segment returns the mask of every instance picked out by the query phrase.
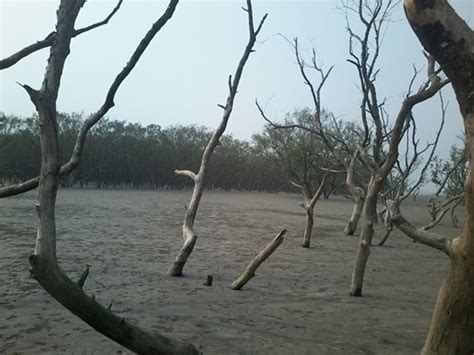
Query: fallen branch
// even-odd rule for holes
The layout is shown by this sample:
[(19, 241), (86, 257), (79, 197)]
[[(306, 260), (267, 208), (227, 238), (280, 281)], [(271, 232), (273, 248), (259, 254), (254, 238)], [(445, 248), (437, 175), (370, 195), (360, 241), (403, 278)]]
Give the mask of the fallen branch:
[(97, 302), (94, 296), (88, 296), (79, 285), (66, 276), (56, 265), (49, 262), (46, 258), (36, 255), (31, 255), (29, 259), (31, 266), (31, 274), (47, 292), (66, 308), (87, 323), (97, 331), (125, 347), (139, 354), (200, 354), (199, 350), (191, 344), (184, 343), (158, 334), (152, 334), (118, 316), (111, 311), (111, 304), (106, 308)]
[(277, 234), (277, 235), (248, 265), (240, 277), (233, 282), (231, 286), (232, 290), (240, 290), (249, 280), (255, 276), (255, 272), (260, 265), (274, 252), (283, 241), (284, 239), (283, 237), (286, 232), (286, 229), (284, 229)]

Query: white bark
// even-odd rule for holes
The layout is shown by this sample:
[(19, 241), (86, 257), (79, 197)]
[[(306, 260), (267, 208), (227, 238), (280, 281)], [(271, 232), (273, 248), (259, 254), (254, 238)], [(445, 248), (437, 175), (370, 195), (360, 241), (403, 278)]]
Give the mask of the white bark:
[(255, 273), (258, 268), (282, 243), (284, 239), (285, 229), (281, 230), (271, 242), (251, 261), (239, 278), (234, 281), (230, 287), (234, 290), (240, 290), (249, 280), (255, 276)]

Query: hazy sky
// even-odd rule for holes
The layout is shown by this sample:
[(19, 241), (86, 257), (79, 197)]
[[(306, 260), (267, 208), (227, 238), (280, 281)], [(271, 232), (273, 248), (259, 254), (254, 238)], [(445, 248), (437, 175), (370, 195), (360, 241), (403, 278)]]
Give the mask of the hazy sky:
[[(173, 18), (156, 37), (134, 70), (121, 87), (116, 97), (116, 105), (108, 114), (109, 118), (166, 126), (174, 124), (200, 124), (215, 128), (223, 112), (216, 105), (224, 102), (227, 95), (227, 76), (234, 71), (247, 40), (247, 18), (241, 7), (246, 1), (196, 1), (181, 1)], [(344, 16), (336, 10), (336, 2), (332, 0), (292, 1), (264, 1), (254, 0), (254, 11), (256, 19), (268, 12), (269, 16), (255, 49), (246, 67), (227, 132), (246, 139), (263, 128), (263, 121), (258, 114), (253, 101), (257, 97), (266, 108), (269, 116), (277, 120), (295, 108), (311, 105), (309, 93), (302, 81), (291, 50), (288, 45), (277, 33), (281, 33), (288, 37), (299, 37), (301, 46), (308, 50), (314, 45), (325, 68), (336, 65), (323, 91), (323, 104), (338, 116), (357, 120), (360, 101), (355, 70), (348, 62), (348, 43)], [(73, 39), (70, 56), (67, 60), (58, 103), (58, 111), (92, 113), (102, 104), (107, 88), (126, 62), (142, 36), (162, 13), (168, 2), (125, 0), (120, 10), (108, 25)], [(400, 4), (385, 35), (380, 62), (379, 95), (388, 98), (388, 109), (394, 115), (401, 102), (412, 74), (412, 64), (423, 67), (425, 62), (420, 45), (406, 22)], [(54, 29), (57, 1), (20, 1), (0, 0), (1, 39), (0, 54), (2, 58), (30, 43), (42, 38)], [(48, 51), (43, 50), (25, 59), (13, 67), (0, 72), (0, 110), (8, 114), (29, 115), (35, 111), (26, 94), (15, 82), (25, 83), (37, 88), (41, 84)], [(439, 102), (437, 98), (418, 106), (415, 112), (423, 139), (428, 139), (439, 123)], [(455, 141), (462, 128), (460, 115), (451, 88), (444, 90), (446, 100), (450, 102), (446, 129), (441, 142), (444, 150)], [(102, 19), (116, 3), (112, 1), (99, 1), (89, 0), (80, 14), (76, 28)], [(474, 16), (474, 0), (451, 0), (452, 5), (471, 26)]]

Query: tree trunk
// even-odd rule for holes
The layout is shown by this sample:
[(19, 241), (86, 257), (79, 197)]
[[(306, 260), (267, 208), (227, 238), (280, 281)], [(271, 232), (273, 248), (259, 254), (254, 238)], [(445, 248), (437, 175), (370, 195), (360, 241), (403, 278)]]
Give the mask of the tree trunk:
[(251, 0), (246, 0), (247, 8), (243, 8), (248, 17), (249, 35), (248, 41), (235, 73), (233, 77), (229, 76), (228, 80), (229, 92), (225, 105), (217, 105), (224, 110), (224, 112), (220, 122), (210, 138), (205, 148), (201, 159), (201, 163), (197, 174), (189, 170), (175, 170), (175, 174), (189, 177), (194, 181), (193, 193), (189, 205), (186, 209), (185, 218), (183, 224), (183, 233), (184, 243), (168, 272), (169, 276), (181, 276), (184, 267), (194, 247), (197, 237), (193, 232), (195, 218), (198, 210), (204, 187), (204, 181), (210, 161), (212, 155), (217, 146), (220, 145), (220, 139), (224, 133), (233, 110), (234, 101), (237, 94), (239, 85), (244, 68), (250, 55), (254, 50), (253, 48), (259, 33), (267, 17), (266, 13), (258, 24), (256, 29), (254, 25), (253, 12)]
[(355, 199), (355, 201), (351, 217), (344, 231), (345, 234), (350, 235), (354, 235), (355, 232), (357, 228), (364, 204), (364, 199), (359, 197)]
[(183, 343), (157, 334), (148, 333), (137, 326), (129, 322), (124, 318), (118, 316), (109, 309), (102, 306), (95, 300), (94, 296), (88, 296), (82, 290), (79, 284), (74, 282), (65, 275), (56, 265), (51, 263), (48, 259), (37, 255), (30, 255), (31, 272), (32, 276), (37, 280), (46, 291), (66, 308), (92, 327), (97, 331), (132, 351), (141, 354), (201, 354), (197, 348), (190, 344)]
[(377, 176), (371, 178), (367, 191), (367, 195), (363, 207), (363, 217), (356, 258), (355, 266), (353, 271), (350, 295), (360, 297), (362, 294), (363, 281), (367, 262), (370, 254), (370, 247), (374, 233), (375, 216), (377, 211), (377, 198), (382, 186), (383, 179)]
[(304, 233), (303, 242), (302, 247), (307, 248), (309, 248), (311, 239), (314, 221), (314, 209), (310, 208), (305, 208), (306, 212), (306, 221)]
[(422, 351), (422, 355), (428, 355), (437, 354), (441, 355), (458, 354), (474, 354), (474, 255), (467, 255), (463, 250), (465, 246), (461, 240), (453, 246), (453, 253), (451, 256), (451, 265), (450, 270), (439, 291), (438, 298), (433, 314), (429, 333)]
[(234, 290), (240, 290), (249, 280), (255, 276), (255, 272), (260, 265), (281, 245), (284, 240), (285, 229), (281, 230), (271, 242), (250, 262), (244, 271), (239, 278), (234, 281), (230, 287)]
[(393, 225), (389, 224), (391, 225), (386, 225), (385, 235), (384, 236), (381, 240), (378, 245), (381, 246), (383, 246), (389, 237), (391, 233), (393, 230)]
[(429, 331), (422, 354), (474, 354), (474, 174), (472, 160), (474, 154), (474, 33), (468, 25), (462, 20), (445, 0), (404, 0), (405, 11), (409, 22), (424, 48), (437, 60), (452, 83), (464, 120), (465, 131), (469, 153), (469, 172), (465, 187), (466, 221), (462, 235), (454, 241), (452, 250), (450, 254), (451, 262), (450, 272), (440, 288)]
[(183, 269), (195, 245), (197, 238), (196, 234), (190, 237), (191, 238), (186, 239), (183, 245), (177, 255), (171, 267), (168, 272), (168, 275), (177, 277), (178, 276), (182, 276)]

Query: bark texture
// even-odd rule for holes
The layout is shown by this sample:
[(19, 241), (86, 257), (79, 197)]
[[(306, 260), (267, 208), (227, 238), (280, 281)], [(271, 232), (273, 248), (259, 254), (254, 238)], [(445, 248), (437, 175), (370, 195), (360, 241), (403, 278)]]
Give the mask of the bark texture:
[(474, 176), (472, 160), (474, 153), (474, 33), (445, 0), (404, 0), (405, 11), (409, 22), (424, 48), (437, 60), (450, 80), (455, 91), (464, 123), (470, 161), (468, 177), (466, 181), (465, 190), (466, 219), (462, 235), (453, 241), (448, 254), (451, 260), (450, 270), (439, 291), (427, 339), (421, 354), (474, 354)]

